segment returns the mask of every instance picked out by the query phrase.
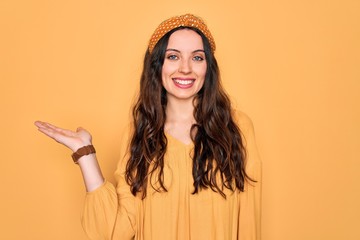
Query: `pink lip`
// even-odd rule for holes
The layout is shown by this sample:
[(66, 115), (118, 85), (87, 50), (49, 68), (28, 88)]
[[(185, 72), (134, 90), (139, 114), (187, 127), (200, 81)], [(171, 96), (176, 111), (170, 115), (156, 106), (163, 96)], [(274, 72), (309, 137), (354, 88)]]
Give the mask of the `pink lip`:
[[(177, 86), (179, 88), (183, 89), (187, 89), (192, 87), (195, 81), (195, 78), (188, 78), (182, 77), (178, 77), (176, 78), (172, 78), (173, 81), (176, 87)], [(191, 83), (187, 84), (181, 84), (176, 81), (176, 80), (185, 81), (192, 81)]]
[(195, 78), (183, 77), (176, 77), (172, 79), (186, 80), (191, 80), (195, 81)]

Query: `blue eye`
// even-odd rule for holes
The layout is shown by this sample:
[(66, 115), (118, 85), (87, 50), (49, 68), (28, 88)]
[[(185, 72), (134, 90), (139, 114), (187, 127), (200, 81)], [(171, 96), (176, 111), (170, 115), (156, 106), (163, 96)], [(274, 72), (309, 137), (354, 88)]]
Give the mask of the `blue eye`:
[(195, 56), (193, 59), (196, 61), (203, 61), (204, 59), (204, 58), (199, 56)]
[(167, 59), (172, 60), (176, 60), (179, 58), (175, 55), (169, 55), (168, 54)]

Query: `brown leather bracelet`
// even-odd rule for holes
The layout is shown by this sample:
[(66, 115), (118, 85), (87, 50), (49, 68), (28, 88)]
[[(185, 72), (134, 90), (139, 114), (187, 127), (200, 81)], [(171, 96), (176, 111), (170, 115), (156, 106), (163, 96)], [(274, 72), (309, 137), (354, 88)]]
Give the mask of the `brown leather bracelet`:
[(78, 160), (83, 156), (88, 155), (94, 153), (96, 153), (95, 149), (93, 145), (88, 145), (83, 147), (82, 147), (77, 150), (77, 151), (72, 154), (72, 157), (75, 164), (78, 164)]

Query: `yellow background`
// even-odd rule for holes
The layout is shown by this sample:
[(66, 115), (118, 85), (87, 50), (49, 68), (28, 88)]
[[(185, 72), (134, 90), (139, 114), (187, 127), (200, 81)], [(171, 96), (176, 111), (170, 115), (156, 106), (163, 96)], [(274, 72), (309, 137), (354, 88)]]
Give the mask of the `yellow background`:
[(249, 114), (255, 125), (258, 143), (263, 162), (263, 240), (360, 239), (360, 123), (360, 0), (321, 0), (191, 1), (109, 1), (83, 0), (79, 1), (3, 0), (0, 4), (0, 105), (1, 109), (0, 212), (0, 239), (78, 239), (86, 239), (79, 222), (85, 192), (78, 167), (72, 163), (69, 150), (40, 134), (33, 125), (34, 120), (44, 120), (73, 130), (80, 125), (90, 130), (106, 177), (113, 181), (112, 175), (117, 160), (121, 130), (128, 121), (129, 109), (136, 93), (143, 57), (149, 37), (160, 22), (168, 17), (189, 12), (204, 17), (217, 42), (216, 55), (220, 65), (223, 81), (236, 107)]

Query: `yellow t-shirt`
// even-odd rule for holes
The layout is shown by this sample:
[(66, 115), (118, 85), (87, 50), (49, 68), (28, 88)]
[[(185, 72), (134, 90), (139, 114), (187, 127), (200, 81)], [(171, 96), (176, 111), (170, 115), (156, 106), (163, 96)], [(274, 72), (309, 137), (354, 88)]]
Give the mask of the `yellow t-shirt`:
[(94, 191), (87, 193), (82, 220), (83, 227), (90, 239), (103, 240), (101, 239), (125, 240), (129, 239), (144, 240), (239, 240), (260, 240), (260, 208), (261, 186), (261, 163), (257, 150), (252, 122), (244, 113), (237, 112), (237, 121), (244, 137), (247, 154), (246, 170), (248, 175), (258, 182), (246, 182), (244, 192), (225, 190), (226, 199), (210, 189), (200, 190), (199, 194), (192, 194), (193, 188), (192, 165), (191, 152), (193, 148), (193, 144), (186, 145), (170, 135), (166, 135), (168, 142), (167, 150), (164, 159), (164, 182), (168, 192), (156, 192), (152, 187), (148, 185), (146, 198), (135, 197), (131, 194), (130, 189), (124, 179), (124, 173), (127, 157), (122, 159), (115, 174), (117, 181), (116, 189), (110, 182), (105, 181), (103, 185)]

